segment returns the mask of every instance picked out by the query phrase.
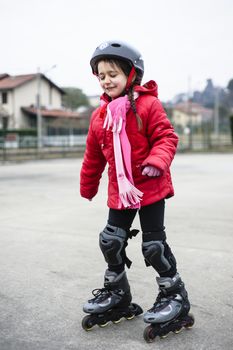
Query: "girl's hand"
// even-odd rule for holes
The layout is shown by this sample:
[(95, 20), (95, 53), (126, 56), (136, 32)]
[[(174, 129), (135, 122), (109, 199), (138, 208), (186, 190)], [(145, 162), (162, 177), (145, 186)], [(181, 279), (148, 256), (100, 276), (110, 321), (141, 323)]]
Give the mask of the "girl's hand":
[(146, 175), (152, 177), (160, 176), (161, 174), (160, 169), (159, 171), (156, 167), (149, 165), (145, 167), (142, 172), (142, 175)]

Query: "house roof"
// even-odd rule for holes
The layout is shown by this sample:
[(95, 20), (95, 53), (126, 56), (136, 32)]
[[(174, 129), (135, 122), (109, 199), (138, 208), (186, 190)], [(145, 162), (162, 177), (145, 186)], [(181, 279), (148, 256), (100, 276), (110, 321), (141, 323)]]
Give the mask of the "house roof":
[(213, 114), (213, 110), (208, 108), (206, 108), (201, 105), (197, 103), (189, 102), (191, 103), (185, 102), (181, 103), (179, 103), (173, 107), (173, 110), (179, 111), (184, 113), (187, 114), (195, 116), (200, 115), (202, 115), (204, 118), (209, 119), (211, 118)]
[[(11, 90), (16, 88), (30, 81), (38, 78), (38, 74), (31, 74), (21, 75), (11, 76), (7, 74), (0, 74), (0, 90)], [(43, 79), (44, 79), (51, 85), (60, 91), (60, 93), (65, 94), (65, 92), (45, 76), (46, 75), (40, 74), (40, 78)], [(2, 75), (2, 79), (1, 77)]]
[(35, 74), (29, 74), (27, 75), (9, 76), (7, 76), (4, 78), (0, 80), (0, 89), (4, 89), (9, 90), (7, 89), (12, 89), (21, 85), (35, 78)]
[(182, 102), (177, 104), (173, 107), (176, 111), (177, 110), (181, 111), (185, 113), (191, 112), (195, 114), (202, 113), (208, 111), (210, 111), (210, 109), (208, 109), (197, 103), (189, 102)]
[[(82, 117), (80, 114), (80, 113), (69, 111), (61, 109), (51, 109), (42, 108), (40, 111), (41, 116), (46, 117), (65, 118), (76, 118), (81, 119)], [(37, 109), (34, 107), (22, 107), (22, 110), (28, 114), (33, 115), (37, 115)]]
[(4, 78), (10, 76), (6, 73), (0, 73), (0, 80)]

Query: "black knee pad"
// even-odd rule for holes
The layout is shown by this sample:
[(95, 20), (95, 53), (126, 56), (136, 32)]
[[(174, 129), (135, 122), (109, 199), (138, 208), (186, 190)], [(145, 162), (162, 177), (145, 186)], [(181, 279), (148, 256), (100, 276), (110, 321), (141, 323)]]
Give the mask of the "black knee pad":
[(123, 263), (124, 262), (125, 254), (125, 248), (127, 240), (127, 233), (124, 229), (110, 225), (108, 224), (100, 234), (99, 237), (99, 245), (102, 252), (104, 256), (106, 262), (110, 265), (119, 265)]
[(151, 265), (159, 274), (162, 274), (172, 270), (176, 271), (176, 262), (175, 258), (166, 242), (162, 241), (150, 241), (146, 242), (142, 242), (142, 251), (147, 265)]

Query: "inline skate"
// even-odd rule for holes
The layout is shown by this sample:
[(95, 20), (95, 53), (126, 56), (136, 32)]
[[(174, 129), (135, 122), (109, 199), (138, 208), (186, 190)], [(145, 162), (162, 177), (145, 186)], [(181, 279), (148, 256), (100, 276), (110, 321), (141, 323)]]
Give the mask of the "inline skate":
[(168, 277), (158, 277), (156, 278), (160, 291), (156, 300), (152, 308), (147, 311), (144, 315), (144, 323), (150, 323), (150, 325), (146, 327), (143, 334), (145, 341), (149, 343), (154, 341), (157, 335), (161, 338), (165, 338), (169, 332), (179, 333), (182, 328), (190, 329), (193, 325), (195, 321), (193, 315), (189, 313), (190, 308), (190, 304), (188, 298), (187, 292), (181, 279), (178, 273), (172, 278)]
[(83, 318), (82, 322), (82, 326), (84, 330), (89, 331), (96, 325), (100, 327), (105, 327), (110, 321), (116, 324), (120, 322), (122, 318), (129, 320), (133, 319), (135, 316), (140, 315), (143, 311), (140, 306), (134, 303), (131, 303), (132, 298), (129, 285), (125, 271), (118, 275), (114, 272), (106, 270), (104, 280), (104, 288), (92, 290), (94, 297), (86, 302), (83, 307), (83, 311), (89, 314)]

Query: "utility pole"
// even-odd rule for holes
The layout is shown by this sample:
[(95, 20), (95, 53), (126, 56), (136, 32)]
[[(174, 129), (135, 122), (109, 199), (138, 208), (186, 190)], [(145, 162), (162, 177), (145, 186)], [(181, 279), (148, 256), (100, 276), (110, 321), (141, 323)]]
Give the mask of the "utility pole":
[(214, 109), (214, 132), (217, 139), (218, 141), (219, 135), (219, 91), (217, 87), (215, 88), (215, 92)]
[(191, 92), (191, 78), (189, 75), (188, 80), (188, 93), (187, 110), (188, 114), (189, 130), (189, 150), (192, 150), (193, 146), (193, 139), (192, 116), (192, 109)]
[(41, 106), (41, 76), (40, 69), (38, 66), (37, 73), (37, 94), (36, 99), (37, 121), (37, 148), (40, 149), (41, 149), (42, 145), (42, 125)]
[[(37, 124), (37, 145), (38, 149), (41, 149), (43, 145), (42, 138), (42, 124), (41, 105), (41, 76), (40, 67), (38, 67), (37, 70), (37, 94), (36, 98)], [(56, 67), (56, 65), (54, 65), (51, 67), (42, 74), (44, 74), (48, 72)]]

